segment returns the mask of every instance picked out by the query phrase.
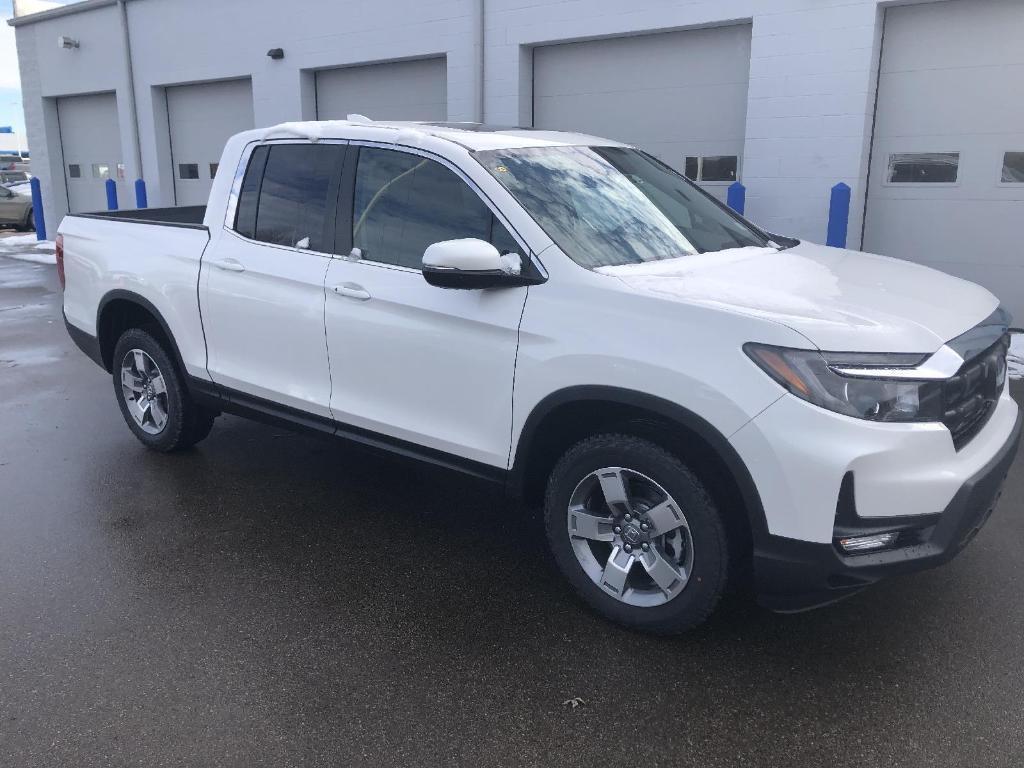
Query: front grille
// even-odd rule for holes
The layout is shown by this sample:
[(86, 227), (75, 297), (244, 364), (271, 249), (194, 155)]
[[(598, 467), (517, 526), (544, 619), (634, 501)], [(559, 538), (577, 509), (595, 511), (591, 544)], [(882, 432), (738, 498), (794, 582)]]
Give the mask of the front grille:
[(1000, 339), (975, 357), (967, 361), (955, 375), (943, 383), (943, 394), (944, 412), (942, 421), (951, 432), (956, 450), (963, 448), (981, 431), (994, 411), (1005, 382), (1006, 372), (1006, 357), (1009, 344), (1009, 334), (1004, 334)]

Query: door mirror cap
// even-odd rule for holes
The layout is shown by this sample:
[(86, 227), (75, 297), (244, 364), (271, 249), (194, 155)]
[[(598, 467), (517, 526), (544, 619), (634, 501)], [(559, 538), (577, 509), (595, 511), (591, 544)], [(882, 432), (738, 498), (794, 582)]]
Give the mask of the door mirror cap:
[(479, 289), (528, 285), (537, 281), (522, 275), (522, 259), (518, 254), (510, 253), (502, 255), (491, 243), (475, 238), (467, 238), (434, 243), (426, 249), (422, 260), (424, 277), (429, 284), (442, 288)]

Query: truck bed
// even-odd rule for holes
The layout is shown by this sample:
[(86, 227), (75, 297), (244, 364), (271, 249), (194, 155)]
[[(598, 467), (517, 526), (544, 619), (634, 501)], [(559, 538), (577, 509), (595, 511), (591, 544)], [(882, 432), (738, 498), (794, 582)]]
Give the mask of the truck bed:
[(86, 218), (109, 219), (153, 225), (204, 228), (204, 220), (206, 209), (205, 205), (190, 206), (121, 210), (70, 214), (68, 215)]

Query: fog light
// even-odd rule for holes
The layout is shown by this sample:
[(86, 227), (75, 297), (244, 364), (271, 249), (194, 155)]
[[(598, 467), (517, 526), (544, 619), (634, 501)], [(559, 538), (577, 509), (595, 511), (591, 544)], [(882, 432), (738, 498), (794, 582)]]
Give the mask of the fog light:
[(839, 545), (845, 552), (852, 553), (857, 553), (883, 549), (889, 547), (895, 543), (898, 537), (898, 532), (887, 532), (884, 533), (855, 537), (842, 538), (838, 540)]

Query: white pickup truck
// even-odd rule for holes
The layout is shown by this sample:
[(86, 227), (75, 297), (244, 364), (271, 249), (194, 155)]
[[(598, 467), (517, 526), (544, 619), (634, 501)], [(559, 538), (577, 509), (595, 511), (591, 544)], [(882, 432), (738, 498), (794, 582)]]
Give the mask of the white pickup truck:
[(298, 426), (495, 481), (512, 497), (544, 505), (547, 533), (556, 564), (585, 601), (612, 620), (653, 632), (681, 632), (705, 620), (732, 578), (751, 578), (761, 604), (778, 611), (801, 610), (834, 601), (886, 576), (940, 564), (955, 555), (987, 520), (1019, 443), (1021, 416), (1005, 381), (1009, 319), (991, 292), (912, 263), (800, 242), (759, 230), (654, 158), (620, 143), (583, 135), (458, 124), (378, 123), (353, 116), (349, 121), (287, 124), (234, 136), (224, 152), (207, 207), (66, 216), (57, 250), (67, 328), (78, 345), (110, 374), (125, 422), (141, 442), (158, 452), (184, 449), (205, 438), (221, 411)]

